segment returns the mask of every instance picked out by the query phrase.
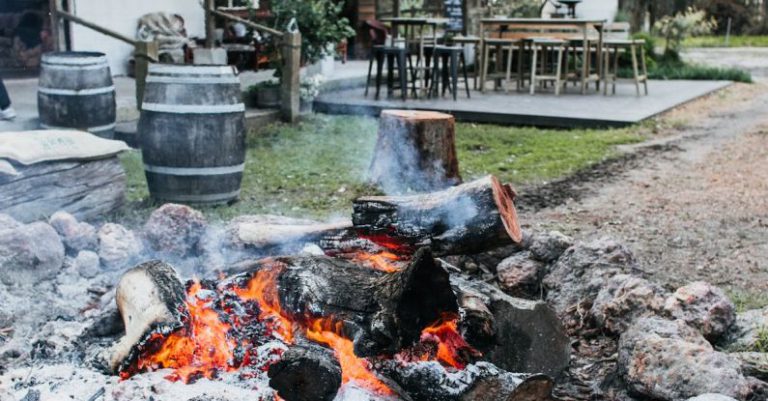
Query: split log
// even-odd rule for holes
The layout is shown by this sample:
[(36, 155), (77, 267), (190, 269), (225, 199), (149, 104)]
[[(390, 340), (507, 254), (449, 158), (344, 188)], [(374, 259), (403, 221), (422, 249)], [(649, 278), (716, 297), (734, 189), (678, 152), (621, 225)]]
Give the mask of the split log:
[(458, 312), (456, 298), (451, 288), (448, 274), (433, 258), (428, 248), (418, 250), (409, 265), (400, 272), (386, 273), (377, 270), (365, 268), (346, 260), (327, 257), (282, 257), (264, 260), (253, 265), (257, 272), (233, 278), (234, 284), (242, 288), (259, 270), (281, 268), (280, 272), (276, 279), (281, 307), (297, 320), (313, 318), (329, 318), (340, 323), (343, 330), (342, 334), (353, 341), (355, 354), (360, 357), (391, 355), (418, 341), (422, 330), (439, 319), (443, 313)]
[(281, 398), (287, 401), (330, 401), (334, 399), (342, 383), (341, 367), (332, 350), (310, 343), (294, 345), (283, 354), (281, 360), (270, 366), (268, 372), (270, 387), (276, 390)]
[(544, 375), (531, 375), (506, 372), (487, 362), (479, 362), (459, 371), (448, 371), (437, 362), (422, 362), (403, 364), (396, 361), (384, 361), (377, 366), (377, 372), (387, 377), (398, 386), (400, 391), (419, 401), (550, 401), (553, 385), (552, 379)]
[(167, 264), (157, 261), (149, 261), (127, 271), (117, 284), (115, 299), (125, 327), (125, 335), (111, 350), (110, 368), (116, 373), (122, 370), (139, 355), (139, 345), (148, 340), (150, 334), (155, 333), (167, 334), (183, 326), (182, 317), (185, 310), (184, 303), (186, 291), (174, 268)]
[(496, 247), (521, 242), (522, 236), (514, 204), (515, 193), (509, 185), (503, 185), (492, 175), (475, 181), (441, 191), (422, 195), (365, 197), (355, 200), (353, 206), (353, 226), (361, 233), (370, 238), (379, 238), (384, 242), (393, 242), (409, 248), (428, 246), (438, 255), (458, 254), (479, 252)]
[(410, 191), (425, 192), (443, 189), (461, 183), (455, 146), (455, 119), (452, 115), (429, 111), (395, 110), (385, 110), (381, 112), (378, 138), (369, 172), (371, 182), (381, 186), (387, 193), (401, 193)]
[(571, 344), (562, 323), (554, 311), (543, 302), (515, 298), (507, 295), (495, 287), (482, 282), (469, 281), (457, 276), (451, 276), (451, 283), (459, 299), (471, 299), (471, 302), (462, 302), (459, 327), (474, 327), (470, 335), (463, 333), (468, 343), (482, 352), (484, 359), (507, 371), (529, 373), (543, 373), (555, 377), (561, 374), (569, 364)]
[(51, 161), (28, 165), (13, 164), (19, 175), (8, 175), (0, 174), (0, 213), (5, 213), (22, 222), (30, 222), (45, 218), (60, 210), (68, 212), (80, 220), (90, 220), (101, 217), (119, 208), (124, 202), (126, 175), (120, 162), (115, 156), (106, 159), (87, 161)]
[(247, 215), (235, 218), (227, 226), (225, 232), (225, 245), (228, 249), (237, 250), (248, 250), (255, 254), (263, 255), (292, 254), (298, 253), (306, 243), (318, 243), (327, 238), (334, 238), (344, 236), (351, 230), (351, 224), (348, 220), (335, 223), (323, 223), (311, 220), (269, 215)]

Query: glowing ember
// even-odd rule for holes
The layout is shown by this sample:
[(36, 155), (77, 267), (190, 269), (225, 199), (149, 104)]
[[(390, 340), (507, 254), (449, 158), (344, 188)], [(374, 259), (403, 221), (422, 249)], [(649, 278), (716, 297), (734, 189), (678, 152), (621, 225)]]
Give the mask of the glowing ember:
[(422, 331), (421, 341), (437, 341), (437, 360), (449, 366), (459, 369), (464, 369), (467, 363), (465, 355), (469, 355), (473, 357), (477, 357), (481, 356), (478, 351), (474, 350), (464, 339), (458, 331), (457, 316), (450, 314), (445, 314), (440, 320)]
[(340, 323), (335, 323), (330, 319), (315, 319), (309, 326), (306, 331), (307, 338), (318, 343), (326, 345), (333, 349), (340, 363), (342, 372), (342, 383), (353, 381), (378, 394), (387, 395), (392, 394), (392, 391), (371, 372), (367, 360), (358, 357), (354, 354), (353, 347), (353, 342), (339, 334), (343, 331)]
[[(172, 380), (182, 379), (186, 382), (197, 376), (212, 378), (218, 370), (234, 370), (234, 357), (235, 341), (227, 336), (231, 327), (220, 320), (217, 312), (213, 308), (212, 300), (215, 300), (210, 291), (204, 290), (199, 282), (194, 282), (188, 291), (186, 303), (189, 312), (187, 324), (184, 329), (171, 334), (163, 341), (162, 345), (157, 351), (138, 360), (137, 365), (138, 370), (152, 370), (162, 368), (170, 368), (175, 369), (174, 375), (167, 377)], [(154, 334), (150, 342), (158, 340), (159, 334)]]
[(280, 339), (290, 344), (294, 342), (293, 326), (293, 322), (283, 314), (280, 304), (277, 284), (276, 280), (282, 270), (280, 266), (273, 266), (275, 267), (259, 270), (249, 282), (247, 288), (235, 288), (234, 291), (242, 300), (249, 301), (254, 301), (258, 303), (260, 308), (259, 319), (268, 323), (268, 325), (273, 333), (278, 335)]
[(400, 261), (401, 258), (393, 253), (389, 252), (382, 252), (374, 254), (359, 251), (354, 255), (353, 260), (363, 264), (367, 267), (377, 270), (391, 273), (402, 270), (395, 262)]

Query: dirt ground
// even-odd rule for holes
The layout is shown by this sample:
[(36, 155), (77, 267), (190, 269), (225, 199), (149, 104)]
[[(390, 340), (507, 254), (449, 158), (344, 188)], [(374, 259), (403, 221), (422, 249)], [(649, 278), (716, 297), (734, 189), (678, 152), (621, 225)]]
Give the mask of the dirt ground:
[[(581, 179), (567, 180), (536, 189), (531, 195), (521, 189), (521, 221), (530, 227), (557, 229), (583, 240), (609, 235), (624, 242), (634, 250), (649, 278), (672, 288), (693, 280), (705, 280), (723, 287), (750, 307), (757, 307), (768, 302), (768, 83), (762, 82), (751, 85), (736, 85), (722, 92), (680, 108), (662, 117), (657, 139), (631, 149), (626, 156), (583, 173)], [(527, 205), (533, 198), (535, 206)]]

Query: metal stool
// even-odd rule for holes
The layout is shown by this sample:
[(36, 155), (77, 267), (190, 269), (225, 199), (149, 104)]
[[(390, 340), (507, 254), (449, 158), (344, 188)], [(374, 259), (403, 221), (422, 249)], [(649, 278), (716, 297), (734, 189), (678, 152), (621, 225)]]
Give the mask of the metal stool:
[(465, 36), (462, 35), (453, 37), (452, 42), (455, 44), (465, 48), (472, 45), (474, 53), (473, 68), (471, 75), (473, 79), (473, 89), (477, 90), (479, 85), (481, 52), (479, 48), (479, 45), (481, 41), (479, 37), (475, 36)]
[[(369, 95), (368, 94), (374, 58), (376, 61), (377, 69), (376, 78), (376, 90), (375, 99), (378, 100), (380, 96), (380, 88), (385, 58), (387, 66), (387, 90), (388, 96), (392, 95), (395, 89), (400, 89), (402, 100), (406, 100), (408, 91), (407, 78), (408, 76), (406, 64), (407, 56), (407, 49), (401, 47), (387, 46), (374, 46), (372, 50), (372, 56), (369, 63), (369, 68), (366, 83), (365, 96)], [(394, 88), (394, 64), (396, 60), (397, 66), (400, 88)]]
[[(564, 40), (549, 38), (531, 38), (532, 47), (531, 76), (531, 83), (530, 94), (535, 95), (536, 85), (539, 82), (544, 82), (553, 81), (555, 85), (555, 95), (559, 96), (563, 81), (562, 71), (564, 60), (564, 55), (568, 42)], [(557, 59), (554, 66), (554, 76), (547, 72), (547, 68), (546, 53), (552, 50), (557, 52)], [(541, 68), (537, 71), (539, 63), (539, 53), (543, 54), (540, 62)]]
[(470, 98), (470, 93), (468, 77), (463, 47), (459, 46), (435, 46), (432, 48), (433, 66), (433, 70), (432, 79), (430, 87), (430, 95), (437, 98), (438, 86), (438, 76), (442, 77), (443, 90), (441, 95), (444, 95), (447, 88), (453, 95), (454, 102), (457, 100), (458, 88), (458, 70), (461, 65), (467, 97)]

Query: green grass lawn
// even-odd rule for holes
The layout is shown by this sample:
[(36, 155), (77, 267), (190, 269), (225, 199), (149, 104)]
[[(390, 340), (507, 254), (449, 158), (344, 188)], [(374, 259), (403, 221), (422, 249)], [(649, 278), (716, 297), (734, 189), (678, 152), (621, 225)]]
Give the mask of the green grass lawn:
[(684, 40), (683, 46), (688, 48), (697, 47), (768, 47), (768, 36), (764, 35), (749, 36), (743, 35), (739, 35), (735, 36), (731, 36), (727, 46), (725, 42), (725, 36), (705, 36), (691, 37)]
[[(249, 133), (246, 167), (240, 201), (229, 207), (202, 208), (211, 219), (228, 219), (240, 214), (267, 213), (324, 218), (335, 215), (348, 215), (351, 209), (351, 201), (358, 196), (376, 193), (376, 189), (366, 185), (366, 172), (372, 156), (376, 140), (377, 120), (364, 117), (314, 115), (296, 125), (274, 124)], [(552, 130), (458, 123), (457, 128), (457, 149), (463, 179), (468, 180), (488, 174), (494, 174), (520, 188), (561, 177), (615, 155), (615, 145), (642, 141), (644, 137), (637, 128), (614, 130)], [(155, 206), (150, 204), (142, 167), (140, 152), (134, 151), (121, 156), (128, 175), (128, 204), (123, 213), (143, 219)]]

